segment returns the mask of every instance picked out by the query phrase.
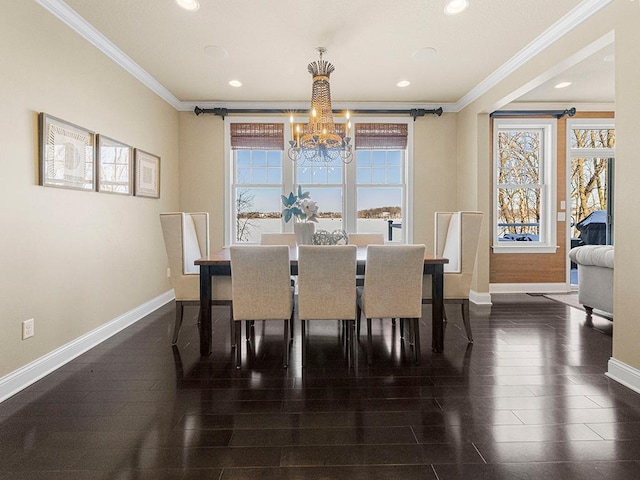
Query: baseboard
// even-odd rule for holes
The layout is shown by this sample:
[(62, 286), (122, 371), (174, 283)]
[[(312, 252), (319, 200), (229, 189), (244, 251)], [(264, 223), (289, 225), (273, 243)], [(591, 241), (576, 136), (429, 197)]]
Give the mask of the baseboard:
[(471, 290), (469, 296), (469, 301), (477, 305), (492, 305), (491, 294), (489, 293), (482, 293)]
[(605, 375), (619, 383), (640, 394), (640, 370), (630, 366), (611, 357), (608, 363), (608, 370)]
[(81, 336), (5, 376), (0, 379), (0, 403), (82, 354), (161, 307), (175, 298), (173, 288), (109, 322)]
[(571, 287), (566, 283), (492, 283), (489, 288), (489, 293), (568, 293), (571, 291)]

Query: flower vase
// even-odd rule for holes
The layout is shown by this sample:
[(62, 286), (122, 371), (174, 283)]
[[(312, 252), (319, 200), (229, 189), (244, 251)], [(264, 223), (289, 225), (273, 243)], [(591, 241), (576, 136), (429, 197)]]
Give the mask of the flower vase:
[(315, 228), (315, 224), (310, 222), (301, 222), (297, 223), (294, 223), (294, 230), (296, 241), (298, 245), (311, 245), (314, 232)]

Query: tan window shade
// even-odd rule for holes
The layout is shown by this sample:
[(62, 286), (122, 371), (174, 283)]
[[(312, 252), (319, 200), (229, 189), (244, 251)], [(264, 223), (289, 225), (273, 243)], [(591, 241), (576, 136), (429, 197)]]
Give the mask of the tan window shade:
[(231, 123), (231, 148), (234, 149), (279, 150), (284, 150), (284, 123)]
[(408, 126), (404, 123), (398, 124), (388, 123), (357, 123), (355, 126), (355, 149), (407, 149)]

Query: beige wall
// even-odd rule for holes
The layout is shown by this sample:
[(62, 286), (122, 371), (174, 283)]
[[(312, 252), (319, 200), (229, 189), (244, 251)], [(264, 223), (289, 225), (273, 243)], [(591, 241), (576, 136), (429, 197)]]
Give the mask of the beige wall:
[[(225, 160), (224, 145), (224, 123), (221, 118), (209, 114), (197, 116), (190, 112), (181, 112), (180, 117), (180, 156), (181, 162), (180, 205), (184, 211), (209, 211), (211, 218), (211, 250), (222, 247), (224, 240), (224, 164)], [(429, 249), (433, 249), (433, 217), (436, 210), (456, 210), (456, 114), (444, 114), (440, 117), (432, 116), (417, 119), (414, 124), (414, 203), (413, 208), (414, 230), (414, 242), (426, 244)]]
[[(36, 3), (29, 1), (4, 2), (0, 23), (0, 160), (2, 187), (0, 191), (0, 341), (0, 377), (13, 371), (169, 290), (170, 286), (166, 278), (166, 258), (158, 218), (158, 212), (178, 209), (178, 113)], [(37, 112), (45, 112), (161, 156), (162, 160), (161, 200), (156, 200), (37, 186)], [(35, 317), (35, 337), (21, 341), (21, 321)]]
[(615, 224), (614, 228), (615, 248), (614, 283), (614, 307), (615, 327), (613, 331), (613, 358), (640, 370), (640, 316), (638, 312), (638, 278), (640, 267), (640, 250), (637, 245), (640, 234), (640, 197), (637, 192), (640, 184), (640, 171), (638, 167), (640, 148), (640, 137), (637, 132), (640, 127), (640, 59), (638, 47), (640, 43), (640, 8), (637, 2), (618, 0), (616, 4), (616, 146), (614, 209)]

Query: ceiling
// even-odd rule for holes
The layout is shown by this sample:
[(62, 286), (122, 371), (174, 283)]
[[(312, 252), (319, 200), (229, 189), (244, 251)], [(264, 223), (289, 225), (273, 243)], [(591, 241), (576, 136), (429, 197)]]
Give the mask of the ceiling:
[[(527, 47), (535, 55), (535, 45), (565, 32), (557, 25), (583, 20), (586, 7), (595, 3), (606, 4), (606, 0), (473, 0), (466, 11), (454, 16), (444, 15), (445, 0), (326, 0), (322, 2), (299, 0), (200, 0), (200, 9), (194, 12), (184, 10), (173, 0), (37, 0), (175, 105), (192, 103), (309, 103), (312, 79), (307, 70), (308, 63), (317, 60), (316, 46), (327, 47), (324, 59), (334, 64), (336, 70), (331, 76), (331, 91), (334, 104), (348, 108), (363, 104), (457, 105), (484, 81), (494, 78), (508, 66), (517, 67), (517, 54)], [(537, 102), (613, 102), (613, 63), (602, 60), (614, 50), (612, 44), (521, 97), (518, 101)], [(573, 80), (571, 87), (560, 90), (552, 88), (560, 80)], [(243, 85), (237, 89), (228, 84), (229, 80), (239, 80)], [(404, 79), (410, 82), (409, 87), (399, 88), (396, 84)], [(424, 47), (436, 49), (430, 56)]]

